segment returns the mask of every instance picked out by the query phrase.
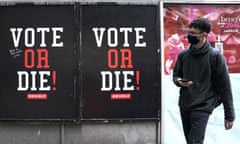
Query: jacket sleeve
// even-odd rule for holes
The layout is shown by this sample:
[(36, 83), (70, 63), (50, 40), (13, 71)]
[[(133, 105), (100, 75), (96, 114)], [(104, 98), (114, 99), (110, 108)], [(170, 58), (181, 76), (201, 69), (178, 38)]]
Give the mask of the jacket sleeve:
[(226, 63), (224, 58), (222, 54), (218, 54), (216, 58), (216, 70), (214, 74), (212, 74), (216, 77), (214, 78), (215, 82), (215, 85), (223, 103), (224, 109), (224, 115), (226, 120), (232, 121), (235, 119), (235, 115), (233, 101), (231, 86), (229, 75)]
[(176, 63), (173, 70), (173, 81), (176, 86), (180, 87), (180, 86), (177, 81), (177, 80), (182, 78), (183, 77), (182, 70), (182, 63), (184, 52), (185, 51), (183, 51), (179, 53)]

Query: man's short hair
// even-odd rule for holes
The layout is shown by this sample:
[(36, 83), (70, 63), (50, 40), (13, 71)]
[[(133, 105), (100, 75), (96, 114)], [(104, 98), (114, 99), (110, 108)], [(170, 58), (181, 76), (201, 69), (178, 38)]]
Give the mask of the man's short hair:
[(209, 33), (211, 30), (211, 24), (207, 18), (198, 18), (200, 19), (196, 19), (192, 21), (189, 25), (189, 28), (196, 28), (200, 30), (202, 32), (204, 32)]

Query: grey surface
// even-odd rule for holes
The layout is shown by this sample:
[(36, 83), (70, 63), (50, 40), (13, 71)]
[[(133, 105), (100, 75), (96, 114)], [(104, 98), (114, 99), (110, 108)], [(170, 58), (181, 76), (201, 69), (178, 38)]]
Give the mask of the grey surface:
[(0, 123), (0, 144), (153, 144), (157, 143), (157, 131), (156, 133), (157, 123), (155, 122), (138, 122), (116, 123), (99, 123), (75, 124), (68, 125), (58, 124), (39, 124), (19, 123), (9, 122), (7, 123)]

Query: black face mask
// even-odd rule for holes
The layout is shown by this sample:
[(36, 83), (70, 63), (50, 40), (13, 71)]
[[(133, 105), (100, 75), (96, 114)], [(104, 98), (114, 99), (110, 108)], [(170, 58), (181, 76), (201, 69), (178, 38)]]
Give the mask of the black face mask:
[(189, 43), (195, 45), (193, 44), (197, 44), (200, 40), (195, 36), (189, 35), (187, 36), (188, 40)]

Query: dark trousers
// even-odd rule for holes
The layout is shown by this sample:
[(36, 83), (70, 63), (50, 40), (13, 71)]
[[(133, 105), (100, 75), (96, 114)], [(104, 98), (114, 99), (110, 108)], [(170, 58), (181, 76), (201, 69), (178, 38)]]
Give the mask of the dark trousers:
[(184, 133), (187, 143), (188, 144), (203, 144), (205, 133), (206, 128), (208, 120), (209, 119), (210, 113), (203, 111), (188, 111), (180, 109), (181, 116)]

